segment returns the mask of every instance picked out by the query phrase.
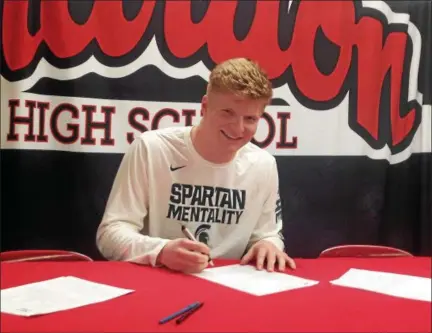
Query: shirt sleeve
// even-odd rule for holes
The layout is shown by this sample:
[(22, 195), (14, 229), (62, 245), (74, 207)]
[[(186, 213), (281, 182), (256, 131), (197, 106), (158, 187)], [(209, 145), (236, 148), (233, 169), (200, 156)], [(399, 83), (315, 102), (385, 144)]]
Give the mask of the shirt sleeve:
[(159, 253), (169, 240), (161, 238), (147, 236), (140, 233), (144, 226), (144, 222), (148, 216), (148, 210), (149, 200), (148, 195), (149, 189), (147, 168), (147, 149), (143, 138), (137, 137), (126, 152), (123, 158), (116, 176), (110, 193), (102, 220), (97, 230), (96, 241), (97, 246), (102, 255), (108, 260), (129, 261), (141, 264), (156, 266), (156, 260)]
[(283, 224), (282, 213), (282, 205), (279, 193), (279, 179), (276, 161), (274, 159), (270, 170), (269, 179), (265, 184), (268, 184), (267, 189), (267, 196), (259, 219), (250, 239), (247, 249), (248, 249), (260, 240), (264, 240), (272, 242), (276, 247), (282, 251), (284, 250), (284, 241), (282, 233)]

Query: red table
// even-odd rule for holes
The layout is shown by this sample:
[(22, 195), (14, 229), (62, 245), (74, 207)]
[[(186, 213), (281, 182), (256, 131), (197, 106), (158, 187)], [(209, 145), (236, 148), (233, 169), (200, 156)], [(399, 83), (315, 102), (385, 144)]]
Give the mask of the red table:
[[(289, 273), (302, 277), (321, 281), (316, 286), (265, 296), (257, 297), (194, 277), (159, 269), (118, 262), (81, 262), (1, 263), (1, 289), (60, 276), (71, 275), (97, 282), (134, 290), (135, 292), (112, 300), (66, 311), (29, 318), (1, 313), (1, 332), (156, 332), (160, 331), (191, 332), (325, 332), (431, 332), (431, 303), (405, 299), (359, 290), (331, 285), (329, 281), (338, 278), (350, 268), (367, 269), (431, 277), (431, 258), (378, 258), (370, 259), (350, 258), (322, 259), (297, 259), (297, 270)], [(195, 301), (206, 302), (202, 308), (181, 325), (176, 325), (174, 321), (159, 326), (158, 320)], [(235, 262), (215, 261), (218, 266)]]

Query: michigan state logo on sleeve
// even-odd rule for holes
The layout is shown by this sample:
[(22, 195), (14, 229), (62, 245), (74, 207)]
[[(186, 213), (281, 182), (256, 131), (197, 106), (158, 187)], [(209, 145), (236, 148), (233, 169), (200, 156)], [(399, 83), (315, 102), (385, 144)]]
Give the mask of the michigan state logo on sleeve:
[(278, 236), (283, 240), (284, 240), (283, 229), (282, 210), (282, 203), (279, 194), (279, 190), (278, 192), (276, 201), (275, 214), (275, 223), (281, 223), (281, 227), (278, 233)]
[(282, 205), (280, 197), (278, 192), (277, 196), (275, 212), (275, 217), (276, 223), (277, 223), (282, 220)]

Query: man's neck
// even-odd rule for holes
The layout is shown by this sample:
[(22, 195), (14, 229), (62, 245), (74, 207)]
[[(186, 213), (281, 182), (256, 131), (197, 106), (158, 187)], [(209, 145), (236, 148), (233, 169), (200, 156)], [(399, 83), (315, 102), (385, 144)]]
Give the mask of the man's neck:
[(229, 154), (225, 153), (225, 154), (220, 153), (221, 149), (215, 144), (209, 140), (198, 125), (198, 126), (193, 127), (191, 133), (191, 137), (192, 143), (195, 149), (200, 156), (209, 162), (219, 164), (228, 163), (234, 158), (235, 154)]

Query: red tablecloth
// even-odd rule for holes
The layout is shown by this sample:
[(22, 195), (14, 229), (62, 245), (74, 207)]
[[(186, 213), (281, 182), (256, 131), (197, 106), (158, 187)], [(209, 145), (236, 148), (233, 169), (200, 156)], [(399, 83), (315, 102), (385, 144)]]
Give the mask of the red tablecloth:
[[(400, 298), (354, 289), (331, 285), (329, 281), (338, 278), (350, 268), (366, 269), (408, 274), (426, 277), (431, 277), (431, 258), (426, 258), (322, 259), (297, 259), (297, 270), (289, 273), (302, 277), (321, 281), (316, 286), (265, 296), (257, 297), (218, 285), (205, 280), (164, 270), (118, 262), (1, 263), (1, 289), (60, 276), (70, 275), (123, 288), (134, 289), (133, 293), (108, 301), (70, 310), (29, 318), (1, 313), (1, 332), (156, 332), (160, 331), (191, 332), (211, 331), (216, 332), (337, 332), (431, 332), (431, 303)], [(159, 326), (158, 320), (196, 301), (203, 301), (206, 305), (181, 325), (176, 325), (174, 321)], [(216, 261), (217, 265), (229, 263)]]

